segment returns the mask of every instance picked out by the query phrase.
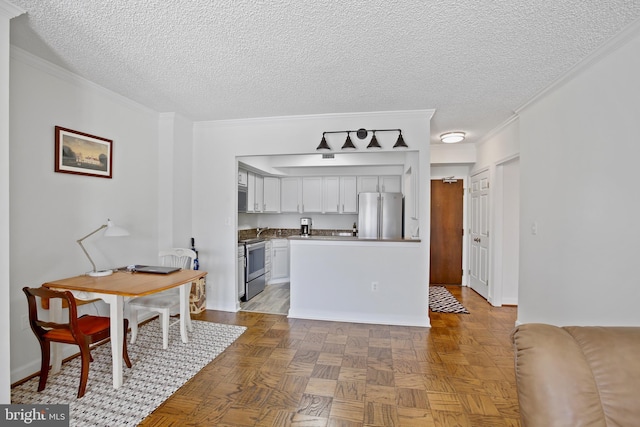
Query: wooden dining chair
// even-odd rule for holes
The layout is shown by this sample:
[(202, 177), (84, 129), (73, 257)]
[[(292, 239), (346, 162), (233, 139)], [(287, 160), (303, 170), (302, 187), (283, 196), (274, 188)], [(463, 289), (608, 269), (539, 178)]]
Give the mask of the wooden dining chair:
[[(45, 288), (33, 288), (23, 287), (28, 302), (29, 320), (31, 328), (39, 342), (41, 349), (41, 367), (38, 391), (44, 390), (48, 379), (50, 356), (50, 343), (54, 342), (79, 345), (81, 359), (81, 377), (77, 397), (81, 398), (85, 393), (89, 371), (89, 364), (93, 359), (90, 352), (91, 345), (105, 340), (110, 337), (110, 318), (101, 316), (85, 315), (78, 317), (76, 300), (70, 291), (55, 291)], [(66, 323), (57, 323), (40, 319), (36, 301), (36, 297), (49, 300), (57, 298), (62, 300), (63, 306), (68, 306), (68, 318)], [(123, 358), (128, 368), (132, 366), (127, 352), (126, 337), (128, 326), (128, 320), (124, 319)]]
[[(159, 313), (160, 323), (162, 328), (163, 344), (163, 349), (167, 349), (168, 345), (169, 327), (179, 323), (179, 321), (170, 323), (171, 312), (179, 311), (180, 305), (180, 293), (178, 288), (175, 288), (145, 296), (133, 298), (128, 303), (130, 312), (131, 326), (131, 344), (136, 342), (138, 331), (138, 311), (143, 310)], [(194, 250), (183, 248), (173, 248), (172, 250), (158, 252), (163, 266), (178, 267), (184, 269), (194, 269), (194, 261), (197, 256)], [(190, 313), (187, 313), (185, 320), (189, 332), (193, 332), (193, 327), (191, 321)]]

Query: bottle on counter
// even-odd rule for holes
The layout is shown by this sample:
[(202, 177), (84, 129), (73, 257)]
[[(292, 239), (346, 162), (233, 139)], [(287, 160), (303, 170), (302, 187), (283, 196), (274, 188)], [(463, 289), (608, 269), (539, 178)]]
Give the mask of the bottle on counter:
[(191, 250), (192, 250), (196, 253), (196, 257), (194, 260), (194, 265), (193, 269), (195, 270), (199, 270), (199, 263), (198, 256), (198, 252), (195, 247), (195, 240), (192, 236), (191, 241)]
[(352, 236), (356, 237), (357, 235), (357, 229), (355, 221), (353, 224), (352, 235)]

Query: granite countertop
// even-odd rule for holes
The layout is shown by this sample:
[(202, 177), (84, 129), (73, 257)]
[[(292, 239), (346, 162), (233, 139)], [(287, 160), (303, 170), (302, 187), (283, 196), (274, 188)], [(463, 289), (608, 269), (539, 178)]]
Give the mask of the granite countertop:
[(314, 240), (319, 241), (349, 241), (372, 242), (414, 242), (418, 243), (422, 240), (418, 239), (366, 239), (352, 236), (328, 235), (313, 235), (309, 236), (289, 236), (288, 238), (289, 240), (312, 241)]
[[(268, 240), (279, 239), (302, 240), (348, 241), (386, 242), (420, 242), (420, 239), (361, 239), (357, 236), (353, 236), (351, 230), (319, 229), (314, 229), (311, 236), (300, 236), (300, 229), (274, 229), (268, 228), (260, 232), (260, 239)], [(246, 230), (239, 230), (238, 235), (238, 241), (257, 238), (257, 229), (248, 229)]]

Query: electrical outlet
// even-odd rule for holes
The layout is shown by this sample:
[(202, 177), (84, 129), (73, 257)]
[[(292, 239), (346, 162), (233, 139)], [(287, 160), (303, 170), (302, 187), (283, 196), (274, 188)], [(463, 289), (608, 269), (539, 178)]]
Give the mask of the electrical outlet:
[(21, 326), (22, 330), (25, 330), (29, 328), (29, 322), (28, 315), (22, 315), (21, 320)]
[(377, 292), (378, 290), (378, 282), (372, 282), (371, 285), (371, 291), (373, 292)]

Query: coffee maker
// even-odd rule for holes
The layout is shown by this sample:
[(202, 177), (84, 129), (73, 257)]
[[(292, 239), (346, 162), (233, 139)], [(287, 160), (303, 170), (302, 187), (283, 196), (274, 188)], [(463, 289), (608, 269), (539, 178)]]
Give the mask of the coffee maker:
[(311, 228), (312, 222), (311, 218), (305, 217), (304, 217), (300, 219), (300, 232), (301, 236), (306, 237), (310, 236), (311, 234)]

